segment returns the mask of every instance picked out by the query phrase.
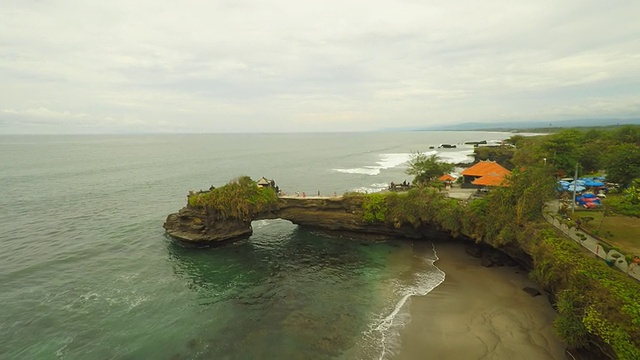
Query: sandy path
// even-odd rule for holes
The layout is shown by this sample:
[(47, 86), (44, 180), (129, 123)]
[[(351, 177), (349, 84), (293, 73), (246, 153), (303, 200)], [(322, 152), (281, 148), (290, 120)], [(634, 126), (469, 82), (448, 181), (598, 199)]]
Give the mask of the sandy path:
[(553, 333), (552, 324), (555, 313), (544, 296), (531, 297), (521, 289), (526, 286), (536, 287), (522, 272), (518, 275), (516, 268), (487, 268), (480, 266), (479, 260), (465, 254), (462, 244), (438, 243), (436, 247), (440, 260), (435, 264), (446, 273), (445, 281), (430, 293), (422, 297), (413, 297), (410, 303), (411, 323), (403, 330), (401, 350), (395, 359), (565, 359), (564, 346)]

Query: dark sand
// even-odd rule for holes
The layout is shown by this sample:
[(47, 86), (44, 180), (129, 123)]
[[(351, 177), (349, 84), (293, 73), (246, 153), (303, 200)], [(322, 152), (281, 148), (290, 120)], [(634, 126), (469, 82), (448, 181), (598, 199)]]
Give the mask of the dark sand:
[(521, 289), (526, 286), (539, 288), (527, 278), (526, 272), (513, 267), (498, 267), (486, 268), (480, 265), (480, 260), (472, 257), (464, 252), (464, 245), (460, 243), (436, 243), (436, 249), (439, 259), (435, 264), (446, 273), (445, 281), (427, 295), (412, 297), (408, 305), (412, 320), (404, 329), (401, 336), (401, 350), (395, 359), (536, 359), (565, 359), (564, 345), (553, 332), (552, 325), (555, 313), (544, 296), (531, 297)]

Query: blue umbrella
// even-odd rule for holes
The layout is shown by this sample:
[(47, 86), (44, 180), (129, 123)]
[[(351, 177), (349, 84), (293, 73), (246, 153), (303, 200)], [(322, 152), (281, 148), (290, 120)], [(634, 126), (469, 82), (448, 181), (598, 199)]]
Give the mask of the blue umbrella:
[(589, 181), (585, 181), (584, 185), (588, 187), (603, 187), (605, 184), (599, 181), (591, 180), (587, 180)]
[[(580, 185), (575, 186), (575, 192), (580, 192), (585, 190), (585, 187)], [(574, 186), (575, 185), (571, 184), (565, 188), (569, 191), (574, 191)]]

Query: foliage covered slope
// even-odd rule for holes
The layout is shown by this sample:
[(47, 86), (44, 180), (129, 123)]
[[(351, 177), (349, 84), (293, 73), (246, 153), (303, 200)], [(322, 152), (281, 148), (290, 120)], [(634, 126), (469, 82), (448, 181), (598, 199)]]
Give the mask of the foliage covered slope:
[(210, 191), (192, 194), (188, 197), (188, 203), (190, 207), (204, 209), (211, 214), (216, 214), (217, 218), (224, 219), (232, 218), (240, 220), (251, 220), (255, 215), (269, 210), (277, 204), (278, 199), (275, 191), (271, 188), (262, 188), (257, 186), (257, 183), (247, 176), (243, 176), (221, 187), (212, 189)]

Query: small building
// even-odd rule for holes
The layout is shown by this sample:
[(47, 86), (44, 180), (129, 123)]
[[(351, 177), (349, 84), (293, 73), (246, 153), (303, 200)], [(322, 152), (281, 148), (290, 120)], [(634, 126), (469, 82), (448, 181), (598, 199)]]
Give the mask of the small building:
[(260, 187), (273, 187), (275, 183), (273, 180), (266, 179), (265, 177), (261, 177), (257, 182), (257, 186)]
[(453, 182), (457, 179), (456, 178), (449, 174), (444, 174), (446, 175), (442, 175), (438, 180), (442, 182)]
[(452, 186), (453, 182), (457, 181), (456, 180), (456, 178), (449, 174), (445, 174), (438, 178), (438, 180), (444, 184), (445, 189), (450, 189)]
[(478, 188), (488, 186), (497, 186), (501, 184), (505, 176), (510, 174), (510, 171), (500, 165), (496, 161), (481, 161), (462, 172), (463, 180), (462, 187), (467, 188)]

